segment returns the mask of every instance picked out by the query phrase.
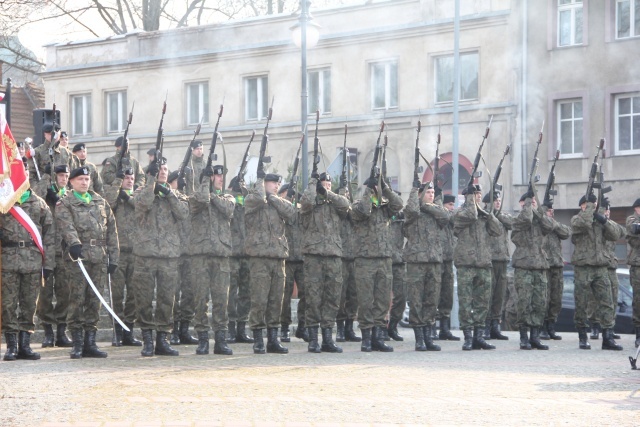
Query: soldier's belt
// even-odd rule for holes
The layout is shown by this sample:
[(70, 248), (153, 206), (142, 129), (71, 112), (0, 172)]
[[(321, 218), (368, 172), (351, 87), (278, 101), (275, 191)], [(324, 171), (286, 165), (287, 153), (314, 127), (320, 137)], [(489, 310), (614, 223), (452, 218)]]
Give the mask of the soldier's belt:
[(92, 246), (90, 247), (99, 246), (106, 246), (106, 240), (100, 239), (92, 239), (87, 242), (83, 242), (83, 246)]
[(8, 247), (6, 248), (14, 247), (18, 247), (22, 248), (27, 247), (37, 247), (35, 243), (32, 241), (18, 241), (16, 242), (3, 242), (1, 243), (2, 247)]

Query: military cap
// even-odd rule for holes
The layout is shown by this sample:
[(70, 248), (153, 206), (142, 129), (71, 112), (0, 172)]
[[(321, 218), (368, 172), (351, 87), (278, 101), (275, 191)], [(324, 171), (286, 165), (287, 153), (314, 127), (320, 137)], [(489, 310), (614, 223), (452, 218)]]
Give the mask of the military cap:
[(332, 180), (332, 178), (328, 173), (324, 172), (319, 175), (319, 181), (327, 181), (331, 182)]
[(124, 169), (123, 172), (126, 175), (134, 175), (134, 171), (132, 167), (128, 167)]
[(435, 188), (433, 182), (431, 181), (424, 183), (420, 186), (419, 191), (419, 192), (423, 192), (425, 190), (429, 189), (433, 189)]
[(449, 203), (455, 203), (456, 199), (455, 196), (449, 194), (445, 194), (443, 197), (443, 202), (444, 204)]
[(201, 140), (195, 140), (190, 143), (190, 146), (192, 149), (200, 147), (204, 144), (203, 143)]
[(159, 165), (165, 165), (167, 164), (167, 160), (166, 157), (160, 157), (159, 160)]
[(154, 148), (152, 148), (147, 151), (147, 155), (155, 155), (156, 151), (156, 149)]
[(178, 172), (177, 170), (172, 172), (168, 175), (167, 182), (170, 183), (174, 181), (178, 178), (179, 174), (179, 170)]
[[(482, 202), (485, 203), (490, 203), (490, 192), (488, 192), (483, 198)], [(500, 192), (498, 191), (494, 191), (493, 199), (495, 200), (501, 197)]]
[(81, 167), (74, 169), (71, 173), (69, 179), (71, 179), (75, 178), (79, 176), (84, 176), (82, 175), (90, 176), (90, 172), (89, 168), (85, 167)]
[(66, 131), (62, 131), (60, 136), (63, 137), (67, 137), (68, 135)]
[(57, 174), (58, 173), (69, 173), (70, 171), (68, 165), (64, 164), (63, 165), (59, 165), (54, 168), (54, 172)]
[(86, 148), (86, 145), (83, 143), (78, 143), (73, 147), (72, 152), (74, 153), (78, 151), (82, 150)]
[[(590, 194), (588, 200), (589, 202), (594, 203), (597, 201), (597, 197), (593, 194)], [(582, 204), (587, 202), (587, 199), (585, 195), (584, 195), (580, 198), (579, 205), (580, 207)]]
[(639, 198), (637, 199), (636, 199), (632, 206), (633, 208), (638, 207), (640, 207), (640, 198)]
[[(482, 188), (481, 184), (473, 184), (470, 186), (471, 188), (472, 186), (474, 194), (476, 192), (482, 192)], [(468, 194), (468, 187), (462, 191), (463, 196)]]
[(527, 192), (523, 193), (520, 198), (519, 201), (520, 202), (524, 202), (528, 197), (532, 197), (531, 196), (528, 190)]
[(215, 175), (224, 175), (224, 166), (222, 165), (216, 165), (212, 167), (213, 173)]
[(269, 173), (264, 177), (264, 181), (266, 182), (268, 181), (277, 182), (281, 182), (282, 178), (281, 175), (270, 173)]
[(16, 144), (18, 148), (26, 146), (25, 145), (25, 143), (21, 141), (18, 141)]
[(45, 123), (42, 128), (43, 132), (47, 133), (51, 133), (53, 130), (53, 124), (51, 123)]
[(289, 184), (288, 183), (284, 183), (280, 188), (279, 187), (278, 194), (284, 193), (282, 192), (287, 192), (289, 188)]
[(122, 135), (115, 140), (115, 147), (121, 147), (124, 141), (124, 139)]

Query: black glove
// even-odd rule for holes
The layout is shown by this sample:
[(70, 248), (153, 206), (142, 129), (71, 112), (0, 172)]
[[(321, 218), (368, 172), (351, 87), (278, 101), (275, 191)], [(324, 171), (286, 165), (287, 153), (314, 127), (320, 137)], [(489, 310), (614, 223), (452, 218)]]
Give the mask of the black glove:
[(318, 181), (317, 184), (316, 189), (317, 193), (324, 196), (327, 194), (327, 190), (325, 188), (322, 183), (322, 181)]
[(53, 272), (53, 270), (47, 269), (43, 269), (43, 270), (42, 274), (45, 281), (50, 277)]
[(342, 175), (339, 182), (339, 188), (347, 188), (347, 182), (346, 177), (342, 177)]
[(467, 195), (473, 195), (475, 191), (475, 187), (472, 183), (471, 185), (469, 185), (462, 191), (462, 195), (466, 196)]
[(119, 193), (118, 198), (126, 202), (127, 201), (130, 199), (129, 193), (128, 195), (125, 189), (120, 189)]
[(434, 197), (436, 198), (440, 196), (442, 196), (442, 189), (440, 187), (436, 186), (434, 192)]
[(264, 167), (262, 162), (259, 162), (257, 171), (256, 175), (258, 179), (264, 179), (266, 175), (265, 170), (264, 172)]
[(178, 185), (178, 190), (183, 191), (186, 187), (187, 184), (185, 179), (183, 178), (185, 177), (180, 177), (179, 179), (178, 177), (178, 182), (177, 187)]
[(155, 184), (154, 193), (156, 194), (160, 194), (160, 193), (166, 196), (167, 195), (171, 192), (171, 189), (170, 188), (158, 183)]
[(421, 182), (419, 178), (416, 177), (415, 176), (412, 184), (413, 188), (419, 189), (421, 186)]
[(547, 198), (549, 199), (545, 199), (543, 203), (543, 206), (545, 206), (549, 209), (553, 209), (553, 202), (554, 202), (553, 198)]
[(159, 166), (157, 162), (151, 162), (146, 173), (152, 176), (156, 176), (158, 174), (159, 170)]
[(116, 271), (117, 267), (118, 267), (117, 264), (115, 264), (109, 263), (107, 267), (107, 273), (111, 275), (112, 274)]
[(240, 180), (236, 180), (233, 184), (232, 187), (232, 191), (237, 193), (241, 193), (242, 191), (241, 184)]
[(602, 207), (607, 210), (611, 209), (610, 208), (610, 202), (608, 198), (606, 197), (604, 197), (602, 201)]
[(124, 170), (120, 169), (116, 172), (116, 178), (124, 179), (125, 177), (125, 175)]
[(76, 261), (80, 258), (82, 258), (82, 246), (81, 244), (77, 244), (72, 246), (69, 248), (69, 255), (71, 256), (72, 260)]
[(319, 179), (319, 173), (318, 175), (317, 171), (313, 173), (312, 172), (311, 177), (313, 179)]
[(51, 163), (50, 163), (46, 165), (44, 169), (44, 173), (47, 174), (51, 175), (52, 167)]
[(374, 177), (369, 177), (363, 184), (371, 189), (374, 189), (378, 183), (376, 178)]
[(211, 165), (207, 165), (202, 172), (203, 176), (209, 177), (209, 178), (215, 174)]
[(55, 191), (51, 187), (47, 188), (46, 200), (52, 204), (56, 204), (59, 200), (60, 198), (56, 191)]
[[(640, 223), (634, 223), (632, 224), (631, 225), (631, 230), (632, 234), (636, 235), (640, 234)], [(1, 239), (1, 235), (0, 233), (0, 237)]]
[(596, 221), (603, 225), (607, 223), (607, 218), (603, 215), (596, 212), (594, 212), (593, 216)]

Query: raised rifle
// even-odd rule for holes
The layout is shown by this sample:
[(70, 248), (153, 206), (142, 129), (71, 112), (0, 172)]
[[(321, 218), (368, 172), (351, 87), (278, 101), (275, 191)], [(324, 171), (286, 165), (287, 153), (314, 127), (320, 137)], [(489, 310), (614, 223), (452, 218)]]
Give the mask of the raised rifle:
[[(611, 186), (604, 187), (604, 174), (602, 170), (603, 162), (601, 162), (599, 166), (598, 178), (598, 182), (594, 184), (594, 188), (598, 188), (598, 197), (597, 204), (598, 208), (603, 207), (603, 203), (605, 198), (605, 194), (613, 190)], [(602, 152), (603, 161), (606, 155), (606, 151), (603, 147)]]
[(163, 122), (166, 111), (166, 97), (162, 108), (161, 118), (158, 129), (157, 133), (156, 142), (155, 148), (154, 159), (151, 163), (157, 163), (158, 167), (158, 173), (161, 165), (162, 154), (164, 135)]
[(123, 140), (120, 152), (120, 156), (118, 160), (117, 171), (122, 170), (122, 159), (127, 153), (129, 149), (129, 145), (128, 138), (129, 127), (132, 122), (132, 116), (135, 104), (135, 100), (132, 105), (132, 109), (129, 114), (126, 128), (123, 136)]
[(542, 142), (544, 125), (544, 121), (543, 121), (539, 135), (538, 139), (536, 142), (536, 149), (535, 149), (530, 170), (528, 182), (529, 190), (533, 192), (533, 195), (536, 200), (538, 200), (536, 184), (540, 179), (540, 176), (536, 174), (539, 163), (538, 154), (541, 143)]
[(314, 135), (313, 159), (313, 163), (311, 176), (317, 178), (318, 178), (318, 165), (320, 161), (320, 157), (318, 153), (319, 149), (318, 127), (319, 119), (319, 110), (316, 110), (315, 130)]
[(439, 150), (441, 139), (440, 128), (440, 124), (439, 127), (436, 142), (436, 150), (434, 162), (433, 172), (433, 176), (432, 181), (434, 186), (434, 190), (437, 192), (439, 185), (438, 181), (439, 179), (439, 163), (440, 159), (439, 154)]
[(604, 147), (605, 140), (600, 138), (599, 146), (598, 144), (596, 155), (594, 156), (594, 160), (590, 171), (589, 178), (585, 195), (586, 199), (589, 200), (589, 196), (593, 193), (593, 188), (597, 188), (593, 185), (596, 183), (598, 168), (598, 161), (600, 154)]
[[(39, 181), (41, 180), (41, 176), (37, 162), (34, 156), (32, 158), (30, 153), (28, 157), (27, 155), (27, 158), (31, 158), (33, 162), (35, 171), (36, 173), (37, 180)], [(24, 139), (27, 146), (26, 148), (30, 151), (27, 152), (31, 153), (32, 147), (32, 142), (33, 142), (32, 138), (28, 137)]]
[(54, 99), (53, 106), (52, 126), (51, 139), (51, 143), (49, 147), (48, 152), (50, 160), (50, 169), (51, 167), (50, 175), (54, 175), (54, 149), (58, 147), (59, 143), (59, 137), (57, 142), (55, 141), (57, 133), (56, 130), (56, 104)]
[(293, 165), (291, 178), (289, 183), (289, 187), (287, 193), (287, 198), (291, 199), (295, 195), (297, 188), (298, 177), (297, 175), (299, 164), (300, 156), (302, 145), (304, 141), (305, 136), (305, 132), (303, 132), (301, 137), (300, 142)]
[(485, 142), (489, 134), (493, 116), (491, 116), (489, 123), (487, 126), (477, 153), (475, 158), (471, 175), (467, 184), (468, 189), (473, 183), (474, 179), (482, 176), (482, 172), (477, 170), (478, 169), (482, 155), (482, 150)]
[(550, 170), (546, 186), (544, 195), (543, 204), (549, 206), (553, 206), (553, 198), (550, 196), (556, 196), (558, 191), (553, 189), (555, 181), (555, 171), (556, 163), (559, 158), (560, 154), (560, 150), (557, 150)]
[(238, 183), (243, 182), (244, 182), (244, 176), (246, 175), (247, 171), (247, 166), (249, 158), (249, 154), (251, 145), (256, 133), (253, 129), (252, 134), (252, 135), (246, 149), (237, 175), (237, 179)]
[(421, 129), (421, 121), (419, 120), (418, 122), (414, 153), (414, 182), (421, 182), (419, 175), (422, 171), (422, 169), (419, 163), (421, 154), (419, 147), (419, 141)]
[(377, 166), (379, 159), (381, 149), (381, 145), (380, 143), (382, 135), (385, 125), (384, 121), (382, 121), (379, 132), (379, 136), (378, 136), (375, 149), (371, 168), (370, 177), (371, 179), (375, 179), (379, 172), (378, 166)]
[(192, 153), (193, 149), (192, 148), (192, 144), (196, 139), (200, 132), (202, 123), (204, 119), (204, 115), (200, 122), (195, 129), (194, 134), (187, 148), (184, 159), (179, 168), (178, 177), (178, 186), (180, 183), (184, 178), (186, 173), (186, 170), (191, 160)]
[(212, 161), (217, 160), (217, 156), (215, 153), (217, 143), (217, 139), (219, 135), (218, 130), (220, 119), (223, 113), (224, 103), (224, 96), (223, 100), (220, 106), (218, 116), (214, 129), (209, 153), (205, 167), (201, 173), (199, 179), (199, 181), (201, 184), (204, 176), (204, 171), (212, 169)]
[(493, 178), (491, 187), (490, 192), (490, 211), (493, 212), (494, 208), (493, 201), (494, 203), (494, 195), (496, 191), (502, 191), (502, 185), (498, 182), (500, 177), (503, 165), (503, 162), (510, 151), (510, 144), (507, 145), (503, 153), (503, 156), (500, 161), (497, 168)]
[[(382, 150), (381, 169), (380, 180), (384, 180), (389, 186), (390, 184), (389, 180), (388, 182), (387, 171), (386, 151), (388, 144), (388, 137), (386, 133), (385, 133), (383, 146)], [(379, 188), (383, 188), (381, 186)]]
[[(342, 169), (340, 179), (339, 188), (348, 188), (348, 166), (347, 162), (349, 161), (349, 155), (348, 150), (346, 146), (347, 142), (347, 124), (345, 124), (344, 133), (344, 137), (342, 155)], [(351, 193), (349, 190), (349, 196), (351, 199)]]
[(268, 134), (268, 129), (269, 123), (272, 117), (272, 113), (274, 100), (273, 96), (271, 105), (269, 109), (260, 147), (257, 171), (261, 171), (264, 172), (264, 163), (271, 163), (271, 158), (266, 156), (266, 151), (269, 139)]

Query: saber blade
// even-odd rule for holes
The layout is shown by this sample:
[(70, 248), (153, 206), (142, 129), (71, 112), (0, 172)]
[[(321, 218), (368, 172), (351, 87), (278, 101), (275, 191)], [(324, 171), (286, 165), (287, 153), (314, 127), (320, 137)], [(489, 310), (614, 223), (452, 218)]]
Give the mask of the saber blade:
[(107, 303), (102, 296), (94, 284), (83, 264), (82, 260), (78, 258), (77, 262), (87, 281), (96, 295), (107, 310), (112, 316), (123, 328), (125, 330), (128, 332), (131, 331), (115, 313)]

